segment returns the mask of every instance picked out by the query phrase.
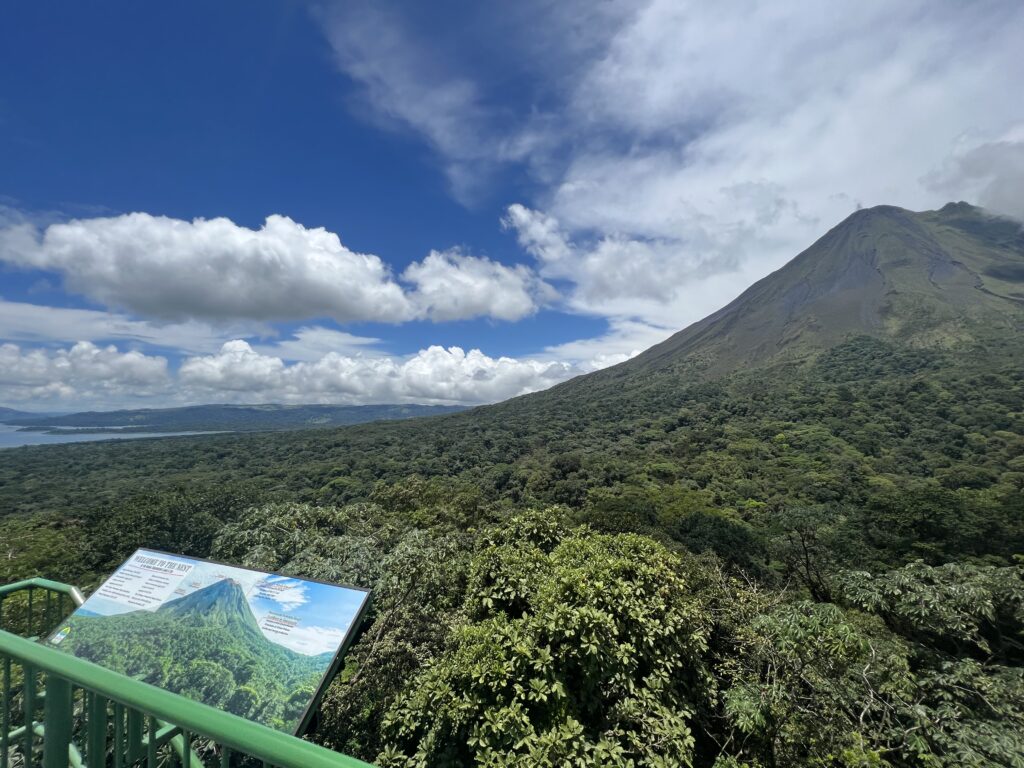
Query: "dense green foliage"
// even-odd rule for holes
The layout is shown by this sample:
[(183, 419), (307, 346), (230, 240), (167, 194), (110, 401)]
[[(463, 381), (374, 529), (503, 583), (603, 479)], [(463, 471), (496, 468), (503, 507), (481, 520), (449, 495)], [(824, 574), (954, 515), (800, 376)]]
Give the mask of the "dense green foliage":
[[(960, 563), (932, 567), (920, 561), (876, 574), (851, 570), (829, 570), (831, 600), (813, 600), (801, 589), (771, 589), (742, 575), (711, 554), (693, 555), (635, 534), (598, 534), (573, 522), (571, 509), (559, 508), (507, 516), (488, 507), (445, 502), (459, 495), (457, 485), (420, 508), (394, 505), (406, 483), (373, 502), (336, 509), (293, 504), (254, 509), (218, 536), (216, 553), (254, 552), (249, 564), (355, 580), (376, 588), (373, 613), (341, 676), (328, 691), (317, 737), (329, 745), (391, 766), (532, 765), (905, 766), (1022, 765), (1024, 743), (1024, 567)], [(452, 532), (452, 521), (474, 523), (461, 533)], [(298, 531), (311, 531), (306, 548)]]
[[(687, 383), (685, 368), (669, 369), (632, 382), (599, 381), (593, 401), (567, 412), (564, 389), (466, 414), (319, 434), (291, 433), (10, 451), (0, 466), (9, 515), (2, 523), (4, 579), (39, 573), (89, 586), (140, 544), (376, 589), (373, 608), (340, 676), (325, 697), (316, 738), (335, 748), (389, 765), (812, 765), (1022, 765), (1022, 575), (1013, 558), (1024, 551), (1024, 389), (1017, 355), (965, 358), (858, 337), (807, 363)], [(516, 510), (547, 509), (522, 519)]]
[[(583, 401), (575, 381), (540, 394), (467, 413), (424, 420), (359, 426), (337, 431), (143, 440), (126, 447), (111, 443), (15, 448), (0, 454), (0, 510), (7, 514), (47, 511), (75, 517), (92, 508), (106, 509), (145, 488), (158, 492), (243, 481), (250, 490), (288, 500), (335, 504), (368, 497), (379, 480), (393, 482), (409, 476), (459, 476), (473, 483), (487, 498), (517, 504), (560, 503), (616, 518), (627, 509), (632, 520), (609, 524), (667, 526), (656, 517), (675, 514), (678, 532), (698, 538), (737, 535), (759, 516), (796, 504), (837, 504), (884, 514), (906, 529), (919, 502), (956, 505), (951, 519), (1019, 509), (1024, 472), (1021, 462), (1024, 388), (1020, 349), (989, 350), (987, 359), (966, 360), (953, 352), (908, 350), (866, 337), (842, 344), (809, 366), (788, 366), (711, 381), (695, 380), (686, 368), (666, 369), (641, 378), (593, 380)], [(970, 546), (982, 548), (997, 543), (972, 525)], [(928, 536), (948, 536), (950, 520), (930, 521)], [(909, 557), (912, 542), (876, 542)], [(686, 517), (698, 512), (712, 513), (716, 520)]]

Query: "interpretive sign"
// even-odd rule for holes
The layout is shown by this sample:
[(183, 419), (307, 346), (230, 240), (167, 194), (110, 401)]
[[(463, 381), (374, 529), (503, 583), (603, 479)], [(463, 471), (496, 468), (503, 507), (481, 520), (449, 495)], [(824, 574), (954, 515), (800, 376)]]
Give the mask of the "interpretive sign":
[(46, 639), (50, 645), (107, 668), (282, 731), (301, 734), (354, 631), (368, 602), (369, 591), (237, 567), (140, 548)]

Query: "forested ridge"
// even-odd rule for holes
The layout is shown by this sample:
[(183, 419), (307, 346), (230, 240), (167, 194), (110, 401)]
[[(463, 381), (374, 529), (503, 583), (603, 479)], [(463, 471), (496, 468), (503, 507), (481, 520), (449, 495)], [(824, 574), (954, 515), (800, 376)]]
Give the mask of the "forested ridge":
[[(731, 309), (630, 363), (505, 403), (447, 416), (328, 430), (24, 448), (0, 454), (2, 579), (39, 574), (90, 586), (140, 545), (375, 589), (373, 605), (341, 675), (329, 689), (313, 739), (386, 766), (614, 765), (619, 766), (1024, 766), (1024, 350), (1019, 293), (1024, 255), (1016, 232), (968, 207), (924, 214), (890, 211), (861, 216), (743, 296)], [(798, 296), (780, 336), (751, 341), (777, 296)], [(824, 252), (836, 265), (825, 278), (812, 258)], [(872, 269), (883, 275), (869, 296), (860, 278)], [(857, 258), (868, 268), (847, 279)]]

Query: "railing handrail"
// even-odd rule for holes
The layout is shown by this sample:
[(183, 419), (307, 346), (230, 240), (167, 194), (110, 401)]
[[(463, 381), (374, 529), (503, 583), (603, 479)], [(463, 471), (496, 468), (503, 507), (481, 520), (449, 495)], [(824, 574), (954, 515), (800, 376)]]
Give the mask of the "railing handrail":
[(32, 588), (37, 588), (68, 595), (76, 606), (81, 606), (85, 599), (76, 587), (62, 583), (46, 579), (36, 577), (0, 586), (0, 600), (10, 594)]
[(80, 687), (198, 735), (209, 738), (236, 751), (285, 768), (373, 768), (360, 760), (338, 753), (259, 724), (122, 675), (90, 662), (10, 633), (0, 630), (0, 655), (7, 655), (30, 667), (61, 677)]

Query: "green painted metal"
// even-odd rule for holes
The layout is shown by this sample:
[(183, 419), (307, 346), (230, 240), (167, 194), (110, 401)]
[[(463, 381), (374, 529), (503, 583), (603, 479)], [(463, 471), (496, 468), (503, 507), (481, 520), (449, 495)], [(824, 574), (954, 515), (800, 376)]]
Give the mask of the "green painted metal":
[(0, 597), (37, 588), (45, 590), (52, 593), (63, 594), (68, 596), (76, 606), (81, 606), (85, 599), (76, 587), (58, 582), (40, 578), (32, 578), (0, 586)]
[(31, 764), (34, 740), (32, 729), (27, 726), (35, 721), (35, 704), (36, 698), (35, 694), (36, 674), (34, 669), (27, 663), (22, 662), (22, 668), (24, 677), (23, 686), (23, 720), (26, 725), (23, 736), (22, 751), (25, 764)]
[(51, 674), (46, 681), (46, 695), (44, 707), (44, 718), (45, 728), (43, 762), (44, 768), (66, 768), (69, 761), (69, 751), (73, 727), (73, 700), (71, 684), (65, 679)]
[(141, 756), (144, 750), (143, 735), (143, 723), (144, 717), (142, 713), (137, 710), (130, 709), (127, 714), (127, 739), (128, 743), (127, 762), (130, 764), (136, 762)]
[(149, 716), (147, 717), (148, 725), (148, 732), (146, 740), (147, 762), (147, 766), (154, 768), (157, 763), (158, 755), (157, 748), (158, 744), (157, 742), (159, 730), (156, 718)]
[(114, 736), (113, 764), (114, 768), (123, 768), (124, 762), (125, 745), (124, 740), (124, 705), (115, 702), (113, 708)]
[[(180, 765), (198, 768), (205, 763), (192, 748), (194, 739), (213, 741), (217, 746), (211, 758), (223, 767), (231, 765), (233, 756), (254, 758), (267, 766), (286, 768), (372, 768), (366, 763), (116, 673), (37, 642), (0, 630), (0, 660), (2, 664), (2, 729), (0, 733), (0, 768), (10, 768), (10, 751), (19, 750), (26, 768), (37, 764), (38, 746), (41, 741), (43, 768), (126, 766), (143, 764), (157, 766), (160, 748), (169, 745)], [(56, 606), (42, 607), (45, 618), (63, 618), (63, 597), (81, 605), (81, 594), (72, 587), (41, 579), (33, 579), (0, 588), (0, 606), (6, 597), (20, 591), (28, 591), (29, 599), (37, 588), (60, 596)], [(14, 713), (19, 710), (21, 726), (12, 730)], [(81, 737), (84, 756), (71, 741)], [(45, 693), (37, 691), (41, 680)], [(42, 721), (37, 718), (41, 707)]]
[(85, 743), (87, 760), (93, 765), (97, 764), (104, 754), (107, 732), (107, 711), (108, 703), (106, 699), (95, 692), (89, 691), (86, 695), (86, 732)]
[(32, 637), (49, 632), (57, 621), (64, 618), (71, 607), (81, 605), (84, 601), (82, 594), (76, 587), (45, 579), (35, 578), (0, 586), (0, 629), (12, 630), (7, 624), (15, 624), (20, 634)]
[(12, 670), (11, 659), (5, 656), (2, 661), (2, 683), (3, 687), (0, 717), (0, 768), (9, 768), (9, 734), (11, 723), (11, 716)]

